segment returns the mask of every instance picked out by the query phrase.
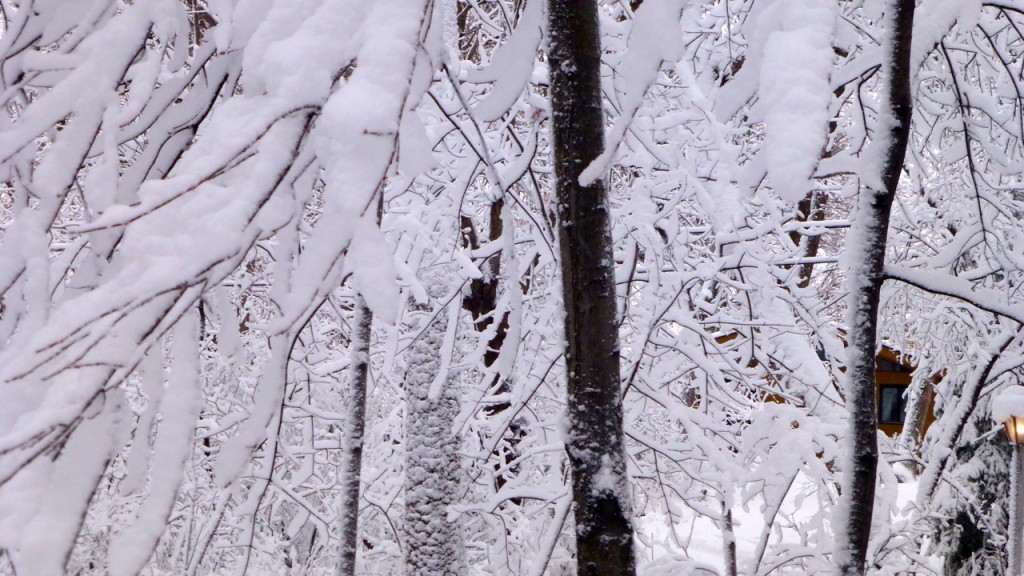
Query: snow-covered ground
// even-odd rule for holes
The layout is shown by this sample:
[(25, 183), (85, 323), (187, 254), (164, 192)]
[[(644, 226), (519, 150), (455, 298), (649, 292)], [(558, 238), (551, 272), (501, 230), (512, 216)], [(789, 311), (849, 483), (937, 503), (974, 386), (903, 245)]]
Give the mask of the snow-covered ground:
[[(663, 516), (648, 515), (637, 519), (636, 529), (642, 543), (638, 548), (639, 562), (638, 573), (644, 576), (665, 576), (688, 575), (700, 576), (725, 574), (723, 531), (716, 521), (708, 517), (693, 515), (674, 526), (676, 537), (684, 544), (685, 550), (671, 544), (673, 540), (669, 527)], [(738, 566), (740, 575), (753, 574), (751, 564), (765, 525), (761, 500), (753, 499), (744, 506), (735, 506), (732, 515)], [(818, 499), (802, 497), (816, 489), (807, 478), (799, 475), (778, 516), (786, 518), (787, 523), (804, 524), (819, 514)], [(917, 481), (908, 481), (897, 485), (897, 509), (902, 512), (890, 519), (894, 523), (908, 518), (917, 490)], [(776, 528), (771, 536), (773, 542), (783, 542), (792, 537), (792, 544), (799, 544), (799, 537), (794, 531)], [(799, 565), (794, 565), (774, 573), (804, 574), (806, 569)], [(931, 569), (938, 572), (942, 563), (935, 557)]]

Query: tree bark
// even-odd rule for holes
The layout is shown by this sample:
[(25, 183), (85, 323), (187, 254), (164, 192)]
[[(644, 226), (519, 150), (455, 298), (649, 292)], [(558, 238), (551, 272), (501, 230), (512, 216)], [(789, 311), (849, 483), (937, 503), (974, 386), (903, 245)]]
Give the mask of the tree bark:
[(847, 249), (861, 252), (847, 271), (850, 302), (846, 400), (850, 411), (849, 453), (842, 486), (844, 518), (837, 518), (837, 543), (835, 561), (841, 575), (864, 575), (872, 521), (878, 453), (877, 440), (877, 412), (875, 396), (875, 353), (880, 293), (884, 279), (883, 269), (890, 212), (903, 164), (909, 135), (912, 106), (910, 84), (910, 61), (914, 0), (891, 0), (886, 12), (889, 28), (890, 49), (883, 67), (888, 83), (882, 90), (886, 101), (881, 121), (889, 123), (878, 133), (885, 151), (880, 177), (867, 178), (869, 182), (880, 181), (882, 189), (868, 185), (862, 190), (855, 227), (851, 231), (851, 246)]
[(1022, 560), (1021, 547), (1024, 534), (1024, 495), (1020, 486), (1022, 465), (1022, 453), (1024, 446), (1014, 445), (1012, 454), (1010, 483), (1011, 489), (1011, 508), (1010, 508), (1007, 552), (1008, 556), (1008, 568), (1007, 573), (1012, 576), (1019, 576), (1022, 572)]
[(738, 576), (738, 567), (736, 551), (736, 538), (732, 513), (724, 499), (722, 503), (724, 513), (723, 516), (723, 547), (725, 567), (724, 568), (724, 576)]
[(373, 315), (361, 296), (356, 296), (355, 315), (351, 343), (351, 364), (350, 368), (351, 390), (351, 402), (344, 427), (342, 443), (343, 473), (342, 500), (339, 512), (340, 535), (341, 545), (336, 574), (340, 576), (355, 576), (358, 542), (358, 517), (361, 477), (362, 448), (364, 435), (366, 394), (369, 369), (369, 354)]
[[(448, 507), (457, 500), (459, 464), (458, 457), (459, 439), (451, 430), (459, 411), (458, 391), (446, 378), (433, 396), (431, 387), (439, 376), (441, 367), (441, 354), (447, 322), (447, 312), (442, 308), (432, 320), (429, 309), (421, 309), (415, 313), (420, 319), (422, 331), (409, 350), (407, 372), (405, 380), (406, 420), (405, 512), (404, 517), (406, 560), (406, 574), (410, 576), (455, 576), (463, 573), (461, 540), (458, 526), (448, 519)], [(424, 279), (425, 288), (434, 303), (444, 296), (447, 284), (438, 277)]]
[[(928, 381), (919, 380), (912, 383), (908, 390), (906, 416), (903, 429), (900, 434), (898, 440), (900, 448), (909, 456), (916, 455), (919, 451), (924, 431), (924, 424), (931, 406), (933, 393), (932, 388), (936, 382), (934, 376)], [(909, 462), (906, 467), (916, 476), (921, 473), (921, 466), (915, 462)]]
[(565, 320), (569, 431), (567, 446), (572, 471), (577, 543), (577, 573), (581, 576), (635, 574), (624, 446), (620, 384), (620, 364), (611, 231), (607, 189), (602, 178), (585, 187), (579, 184), (579, 175), (585, 167), (602, 153), (604, 145), (604, 121), (600, 83), (600, 40), (597, 6), (595, 0), (549, 0), (549, 60), (556, 185)]
[[(828, 199), (821, 191), (813, 191), (798, 203), (796, 222), (818, 222), (824, 220), (824, 209)], [(821, 242), (821, 234), (810, 235), (795, 231), (790, 234), (791, 241), (799, 247), (802, 239), (806, 234), (806, 242), (798, 256), (804, 258), (813, 258), (818, 255)], [(798, 273), (799, 277), (798, 288), (806, 288), (810, 286), (814, 265), (810, 262), (798, 265)]]

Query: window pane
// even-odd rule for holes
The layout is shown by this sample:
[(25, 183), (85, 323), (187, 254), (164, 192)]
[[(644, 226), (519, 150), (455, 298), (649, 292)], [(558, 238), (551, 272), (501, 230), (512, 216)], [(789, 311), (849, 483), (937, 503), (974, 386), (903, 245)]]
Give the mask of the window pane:
[(906, 387), (898, 386), (882, 386), (880, 390), (879, 421), (885, 423), (904, 423), (906, 412), (906, 403), (903, 394)]

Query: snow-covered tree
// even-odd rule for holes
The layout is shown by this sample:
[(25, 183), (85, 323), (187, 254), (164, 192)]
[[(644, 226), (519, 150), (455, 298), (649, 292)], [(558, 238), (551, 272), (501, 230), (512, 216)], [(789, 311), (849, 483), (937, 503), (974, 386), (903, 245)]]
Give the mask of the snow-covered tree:
[[(986, 414), (994, 391), (1019, 384), (1022, 348), (1020, 225), (1024, 130), (1020, 68), (1024, 7), (1018, 1), (644, 0), (625, 2), (326, 0), (0, 0), (0, 97), (6, 113), (0, 148), (0, 574), (397, 573), (402, 569), (507, 574), (615, 572), (755, 574), (934, 571), (948, 551), (948, 570), (1002, 570), (1006, 455)], [(873, 354), (884, 342), (915, 364), (908, 419), (924, 420), (932, 397), (936, 421), (922, 438), (911, 425), (898, 440), (875, 430)]]
[(549, 0), (549, 68), (551, 77), (553, 145), (565, 320), (568, 436), (565, 441), (570, 460), (575, 513), (578, 574), (589, 576), (635, 573), (619, 379), (620, 375), (610, 208), (603, 174), (584, 176), (583, 171), (603, 154), (604, 126), (600, 88), (600, 28), (596, 3)]
[[(449, 519), (449, 507), (455, 503), (459, 492), (458, 477), (458, 456), (459, 438), (453, 433), (452, 426), (459, 411), (459, 393), (442, 367), (440, 353), (443, 349), (448, 317), (443, 308), (436, 314), (429, 308), (419, 311), (420, 321), (419, 332), (408, 353), (404, 385), (406, 397), (405, 450), (405, 512), (403, 518), (406, 534), (406, 573), (414, 575), (455, 575), (463, 572), (461, 546), (458, 524)], [(449, 287), (441, 274), (435, 272), (425, 283), (431, 302), (442, 303)]]

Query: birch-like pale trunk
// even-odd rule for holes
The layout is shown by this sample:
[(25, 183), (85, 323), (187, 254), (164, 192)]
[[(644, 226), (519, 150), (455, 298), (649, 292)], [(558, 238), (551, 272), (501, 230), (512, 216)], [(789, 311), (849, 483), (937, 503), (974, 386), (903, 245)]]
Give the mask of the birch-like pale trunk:
[(1019, 576), (1022, 572), (1022, 552), (1021, 547), (1024, 534), (1024, 495), (1020, 484), (1022, 480), (1022, 453), (1024, 446), (1014, 445), (1012, 454), (1010, 484), (1011, 490), (1011, 506), (1008, 520), (1009, 530), (1007, 551), (1008, 559), (1008, 568), (1007, 573), (1012, 576)]
[(884, 150), (879, 174), (862, 175), (869, 184), (862, 189), (851, 238), (848, 275), (849, 295), (849, 323), (846, 402), (850, 412), (849, 446), (842, 484), (842, 515), (836, 518), (836, 547), (834, 560), (840, 573), (846, 576), (863, 575), (869, 546), (875, 491), (878, 453), (877, 438), (877, 411), (875, 395), (875, 355), (879, 305), (890, 213), (903, 165), (909, 135), (912, 107), (910, 84), (910, 63), (914, 0), (891, 0), (886, 9), (888, 52), (882, 64), (883, 80), (881, 114), (883, 125), (876, 132), (879, 140), (874, 144)]
[[(907, 410), (903, 429), (899, 436), (899, 447), (909, 455), (916, 454), (921, 445), (925, 419), (930, 405), (931, 395), (929, 390), (930, 382), (921, 380), (915, 382), (909, 387), (907, 401)], [(921, 473), (921, 466), (914, 462), (909, 462), (908, 468), (915, 476)]]
[(584, 187), (578, 179), (581, 173), (604, 149), (604, 121), (600, 80), (600, 39), (597, 3), (592, 0), (549, 0), (549, 58), (554, 154), (565, 321), (569, 432), (567, 448), (571, 465), (577, 541), (577, 574), (584, 576), (635, 574), (630, 503), (624, 451), (623, 419), (620, 392), (620, 363), (613, 257), (608, 193), (603, 177)]
[[(436, 397), (431, 395), (432, 385), (439, 376), (441, 365), (440, 353), (442, 349), (447, 323), (447, 313), (443, 308), (434, 318), (427, 309), (414, 313), (427, 323), (408, 351), (407, 375), (405, 381), (406, 407), (406, 424), (405, 513), (404, 517), (406, 560), (406, 574), (413, 576), (454, 576), (464, 573), (458, 526), (448, 519), (448, 507), (457, 500), (459, 439), (451, 429), (459, 411), (458, 392), (445, 378)], [(445, 285), (436, 278), (423, 282), (434, 302), (444, 295)]]
[(723, 508), (724, 512), (723, 517), (723, 556), (725, 565), (724, 570), (724, 576), (738, 576), (738, 566), (736, 552), (736, 537), (731, 509), (723, 501)]

